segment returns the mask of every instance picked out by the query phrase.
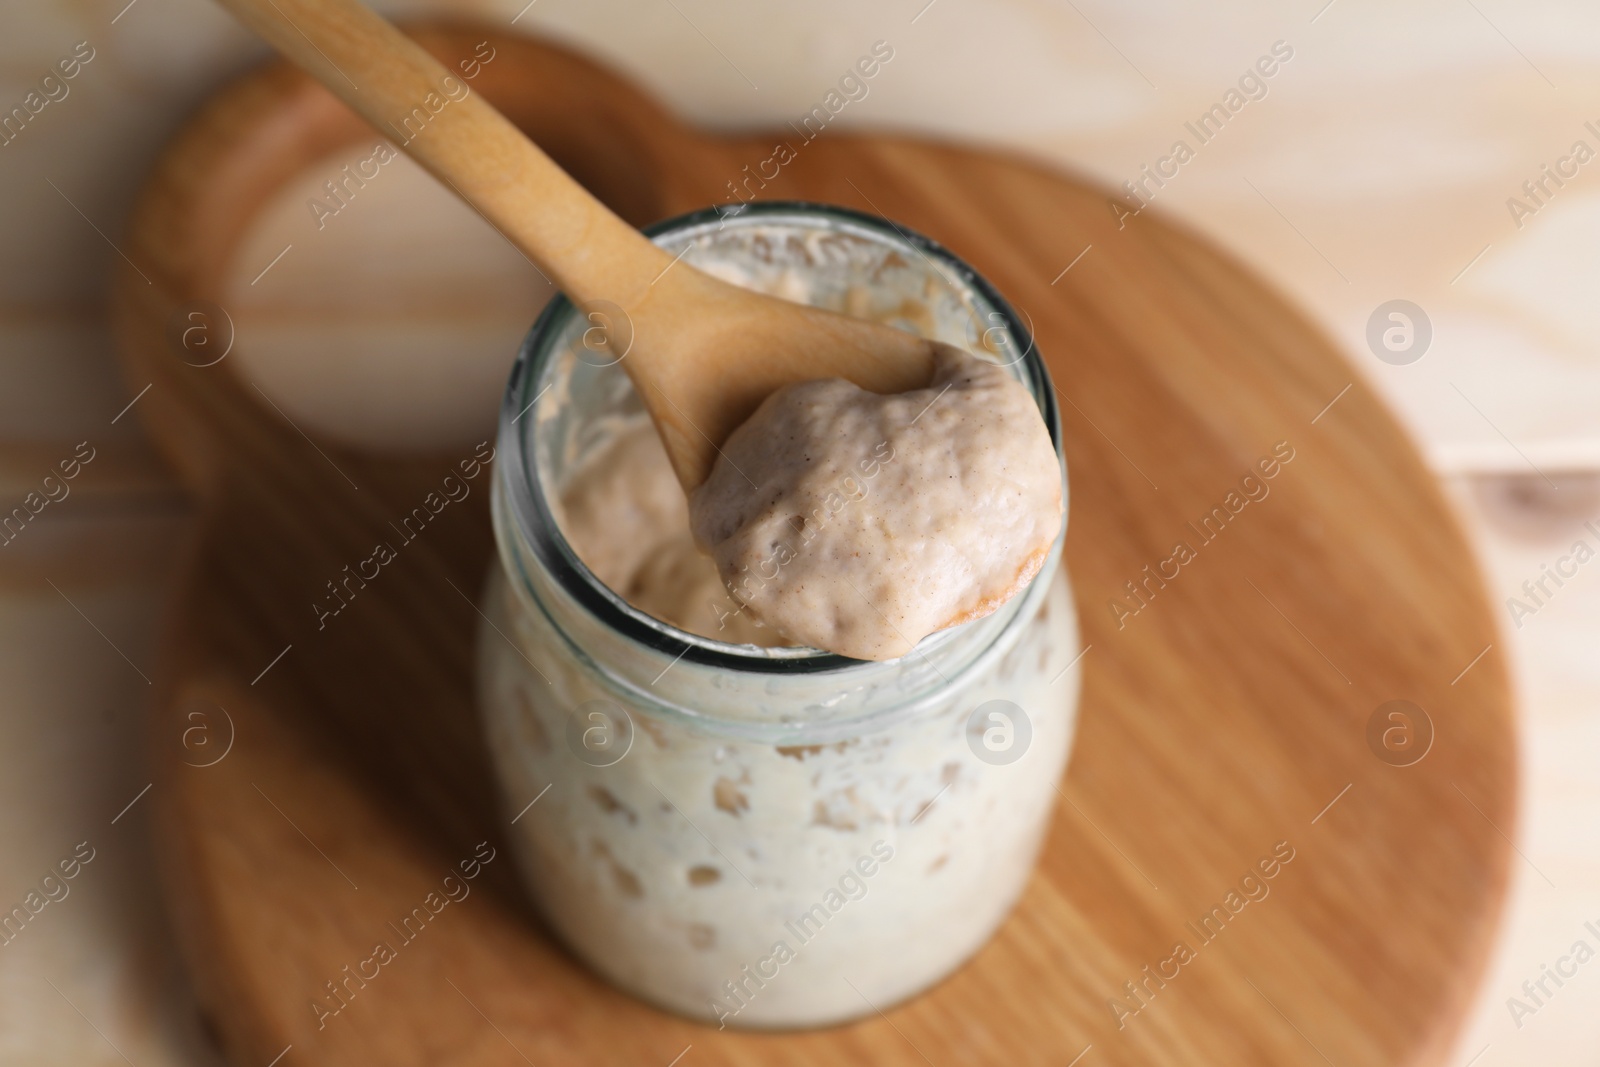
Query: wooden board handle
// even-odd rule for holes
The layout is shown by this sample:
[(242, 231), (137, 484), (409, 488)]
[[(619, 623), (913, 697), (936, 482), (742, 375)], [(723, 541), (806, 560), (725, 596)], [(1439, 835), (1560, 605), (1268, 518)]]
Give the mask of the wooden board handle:
[(576, 303), (605, 299), (631, 306), (671, 259), (592, 196), (461, 78), (357, 0), (218, 0), (264, 40), (319, 81), (435, 176), (448, 184), (537, 265)]

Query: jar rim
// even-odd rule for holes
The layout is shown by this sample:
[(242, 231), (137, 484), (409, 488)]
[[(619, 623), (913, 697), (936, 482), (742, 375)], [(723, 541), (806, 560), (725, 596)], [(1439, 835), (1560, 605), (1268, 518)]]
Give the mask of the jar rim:
[[(551, 577), (577, 604), (612, 631), (666, 656), (711, 668), (758, 674), (792, 675), (837, 672), (875, 664), (804, 646), (765, 647), (724, 642), (682, 630), (637, 608), (598, 579), (567, 541), (539, 483), (534, 410), (544, 397), (545, 381), (561, 348), (555, 344), (577, 309), (565, 294), (557, 293), (540, 313), (520, 347), (501, 406), (497, 456), (506, 473), (497, 479), (509, 495), (509, 510), (519, 534)], [(1037, 401), (1065, 480), (1059, 411), (1053, 386), (1030, 329), (1007, 300), (981, 274), (939, 242), (882, 217), (839, 206), (796, 200), (774, 200), (704, 208), (646, 226), (642, 233), (656, 241), (714, 223), (720, 228), (738, 218), (739, 224), (825, 217), (867, 230), (874, 236), (918, 251), (1001, 316), (1012, 343), (1023, 348), (1019, 362), (1024, 382)], [(924, 639), (912, 653), (925, 655), (964, 628), (955, 626)], [(1054, 571), (1045, 567), (1033, 582)], [(1026, 599), (1025, 589), (1015, 599)]]

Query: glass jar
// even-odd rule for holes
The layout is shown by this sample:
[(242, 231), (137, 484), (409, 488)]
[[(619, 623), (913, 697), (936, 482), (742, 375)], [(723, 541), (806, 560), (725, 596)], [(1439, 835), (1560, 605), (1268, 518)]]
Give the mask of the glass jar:
[[(579, 312), (558, 296), (536, 322), (513, 372), (501, 418), (492, 512), (502, 565), (491, 577), (480, 643), (480, 698), (521, 871), (552, 931), (610, 982), (662, 1007), (726, 1026), (793, 1027), (830, 1024), (885, 1008), (940, 980), (985, 943), (1023, 891), (1054, 805), (1076, 718), (1078, 634), (1057, 543), (1033, 584), (990, 616), (932, 635), (901, 660), (865, 663), (810, 649), (742, 646), (688, 633), (641, 612), (594, 577), (562, 534), (560, 493), (583, 461), (640, 405), (623, 371), (584, 337), (608, 312)], [(653, 240), (703, 270), (774, 293), (897, 325), (995, 357), (1033, 392), (1060, 456), (1059, 421), (1047, 372), (1015, 312), (963, 262), (933, 242), (857, 212), (808, 204), (768, 203), (694, 214), (654, 227)]]

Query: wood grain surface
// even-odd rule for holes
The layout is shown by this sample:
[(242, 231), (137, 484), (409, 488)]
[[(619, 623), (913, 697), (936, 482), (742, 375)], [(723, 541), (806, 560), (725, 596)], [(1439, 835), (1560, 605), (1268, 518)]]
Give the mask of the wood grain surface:
[[(229, 87), (192, 120), (163, 156), (135, 213), (126, 251), (145, 271), (118, 277), (115, 316), (129, 383), (152, 388), (136, 408), (204, 514), (165, 636), (151, 740), (159, 774), (152, 792), (170, 904), (209, 1019), (237, 1064), (644, 1064), (1030, 1064), (1437, 1064), (1445, 1057), (1479, 976), (1502, 905), (1514, 826), (1516, 746), (1506, 670), (1474, 558), (1414, 448), (1323, 337), (1239, 265), (1151, 214), (1119, 230), (1099, 191), (1021, 160), (901, 138), (824, 134), (804, 143), (759, 196), (829, 201), (884, 215), (942, 241), (988, 276), (1032, 322), (1061, 394), (1073, 498), (1067, 552), (1087, 646), (1080, 731), (1041, 866), (1014, 917), (970, 964), (926, 996), (846, 1028), (790, 1034), (739, 1034), (674, 1019), (610, 990), (556, 948), (518, 895), (472, 699), (473, 602), (492, 558), (485, 492), (447, 511), (325, 630), (310, 607), (457, 458), (392, 457), (303, 436), (225, 361), (207, 367), (181, 339), (193, 302), (220, 299), (242, 234), (268, 197), (308, 164), (371, 134), (348, 110), (298, 72), (273, 64)], [(727, 199), (729, 187), (797, 134), (713, 139), (682, 126), (630, 87), (571, 53), (466, 27), (412, 30), (449, 67), (487, 38), (499, 52), (473, 84), (583, 183), (635, 225)], [(454, 904), (320, 1026), (312, 1004), (482, 841), (498, 851), (466, 901)], [(1432, 747), (1410, 767), (1380, 759), (1367, 740), (1373, 712), (1395, 698), (1414, 702), (1432, 721)], [(1236, 914), (1227, 895), (1274, 850), (1294, 854)], [(1248, 501), (1240, 482), (1283, 442), (1294, 454)], [(1194, 553), (1136, 601), (1126, 588), (1172, 557), (1179, 540)], [(1230, 919), (1208, 942), (1192, 926), (1217, 905)], [(1160, 983), (1147, 977), (1170, 961), (1178, 941), (1192, 956)], [(1193, 528), (1220, 506), (1222, 532), (1207, 541)]]

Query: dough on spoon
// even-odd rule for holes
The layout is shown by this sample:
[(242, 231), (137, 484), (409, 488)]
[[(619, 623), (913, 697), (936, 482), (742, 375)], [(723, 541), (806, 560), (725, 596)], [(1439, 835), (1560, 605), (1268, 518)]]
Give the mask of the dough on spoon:
[(793, 641), (859, 659), (884, 660), (907, 654), (927, 634), (991, 613), (1025, 586), (1041, 568), (1063, 521), (1061, 470), (1035, 399), (1004, 368), (957, 349), (940, 345), (930, 386), (897, 395), (875, 395), (839, 378), (802, 383), (776, 391), (724, 443), (710, 477), (690, 495), (690, 520), (697, 543), (712, 556), (731, 595), (761, 620)]

